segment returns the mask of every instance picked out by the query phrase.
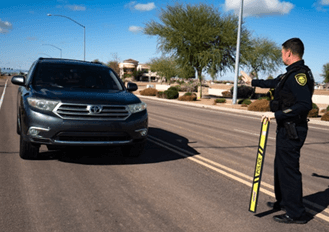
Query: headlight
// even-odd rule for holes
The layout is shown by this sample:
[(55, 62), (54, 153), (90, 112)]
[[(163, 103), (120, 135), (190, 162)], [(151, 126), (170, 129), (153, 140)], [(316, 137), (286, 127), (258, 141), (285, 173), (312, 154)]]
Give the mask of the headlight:
[(129, 110), (131, 113), (135, 113), (145, 110), (147, 108), (147, 104), (143, 102), (136, 104), (128, 105)]
[(40, 110), (51, 111), (56, 107), (59, 102), (57, 101), (52, 101), (43, 99), (33, 98), (28, 98), (27, 100), (30, 106), (40, 109)]

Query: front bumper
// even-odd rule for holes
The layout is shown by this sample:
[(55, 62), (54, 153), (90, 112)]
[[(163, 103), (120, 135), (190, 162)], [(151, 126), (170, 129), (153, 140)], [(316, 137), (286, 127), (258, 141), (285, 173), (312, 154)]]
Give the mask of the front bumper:
[(93, 120), (69, 120), (60, 118), (56, 115), (51, 113), (47, 114), (28, 108), (24, 112), (21, 123), (21, 134), (24, 140), (37, 144), (53, 145), (60, 146), (82, 146), (123, 145), (136, 143), (145, 140), (147, 136), (148, 124), (148, 115), (146, 110), (130, 115), (127, 119), (114, 121), (108, 120), (101, 120), (97, 119)]

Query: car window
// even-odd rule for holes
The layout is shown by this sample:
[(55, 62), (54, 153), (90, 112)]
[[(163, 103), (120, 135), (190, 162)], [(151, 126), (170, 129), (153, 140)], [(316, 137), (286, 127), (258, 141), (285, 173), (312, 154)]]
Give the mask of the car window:
[(73, 65), (41, 63), (37, 68), (36, 73), (33, 79), (33, 85), (41, 87), (49, 87), (66, 88), (89, 89), (114, 90), (122, 90), (122, 86), (115, 75), (112, 70), (106, 67), (93, 66), (83, 65)]

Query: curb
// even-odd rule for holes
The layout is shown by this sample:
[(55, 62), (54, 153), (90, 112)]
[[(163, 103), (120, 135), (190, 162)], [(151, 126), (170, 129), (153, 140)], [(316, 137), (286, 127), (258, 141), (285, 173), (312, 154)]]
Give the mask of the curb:
[[(232, 112), (244, 114), (248, 115), (252, 115), (261, 117), (263, 114), (263, 112), (259, 112), (244, 110), (235, 109), (217, 106), (208, 105), (200, 104), (195, 104), (188, 102), (181, 101), (175, 100), (164, 99), (155, 97), (146, 96), (140, 95), (135, 95), (140, 98), (144, 98), (152, 100), (159, 101), (167, 102), (195, 107), (202, 108), (210, 109), (215, 110)], [(311, 124), (327, 126), (329, 127), (329, 122), (327, 121), (321, 121), (320, 118), (309, 118), (310, 121), (307, 123)]]

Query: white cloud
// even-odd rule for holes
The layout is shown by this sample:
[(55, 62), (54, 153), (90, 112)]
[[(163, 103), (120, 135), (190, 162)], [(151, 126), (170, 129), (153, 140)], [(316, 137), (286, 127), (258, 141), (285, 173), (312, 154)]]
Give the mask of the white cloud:
[(128, 30), (131, 32), (136, 33), (138, 33), (142, 31), (144, 29), (142, 27), (136, 26), (130, 26)]
[(137, 4), (133, 7), (137, 10), (142, 11), (150, 11), (156, 8), (155, 4), (153, 3), (155, 2), (149, 2), (151, 3), (143, 4)]
[(155, 4), (156, 3), (152, 2), (146, 4), (142, 4), (135, 2), (137, 1), (132, 1), (124, 6), (126, 7), (124, 8), (128, 8), (132, 10), (146, 11), (150, 11), (156, 8)]
[(329, 6), (329, 0), (320, 0), (316, 1), (313, 5), (313, 7), (314, 7), (319, 11), (326, 12), (327, 10), (327, 6)]
[(0, 33), (4, 34), (10, 32), (8, 31), (12, 29), (12, 24), (7, 21), (2, 21), (0, 18)]
[(329, 5), (329, 0), (321, 0), (320, 4), (323, 5)]
[(126, 6), (123, 7), (128, 8), (133, 9), (133, 8), (136, 3), (135, 1), (131, 1), (130, 3), (124, 5)]
[(85, 11), (86, 9), (86, 7), (82, 5), (66, 5), (66, 7), (73, 11)]
[[(281, 15), (290, 13), (294, 6), (292, 3), (278, 0), (245, 0), (244, 2), (243, 9), (243, 13), (245, 17), (248, 16), (257, 16), (276, 15), (281, 14)], [(233, 10), (238, 14), (240, 10), (241, 1), (239, 0), (225, 0), (224, 10), (228, 11)], [(322, 0), (325, 1), (329, 1), (327, 0)]]

